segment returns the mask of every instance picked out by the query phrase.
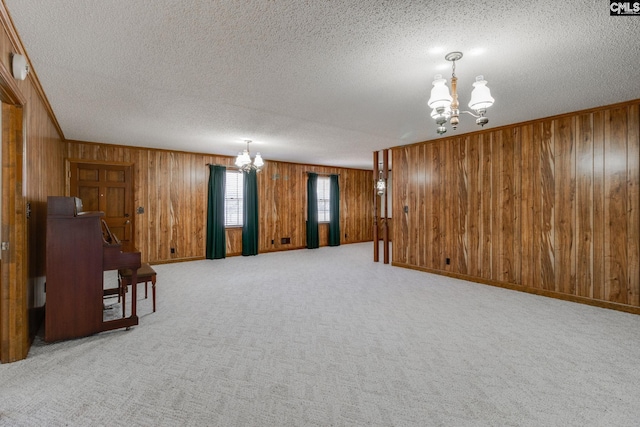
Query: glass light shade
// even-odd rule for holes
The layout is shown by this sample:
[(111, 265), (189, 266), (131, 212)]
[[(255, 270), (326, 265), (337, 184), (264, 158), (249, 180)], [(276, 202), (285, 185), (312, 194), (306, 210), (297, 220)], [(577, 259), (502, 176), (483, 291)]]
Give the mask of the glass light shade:
[(385, 191), (386, 186), (384, 181), (383, 178), (381, 178), (377, 181), (376, 186), (378, 196), (379, 195), (383, 195)]
[(476, 110), (482, 110), (488, 108), (492, 106), (494, 102), (494, 98), (491, 96), (489, 88), (486, 86), (487, 82), (482, 76), (478, 76), (473, 84), (474, 88), (471, 95), (471, 99), (468, 105), (471, 109)]
[(252, 163), (250, 158), (247, 150), (244, 150), (241, 154), (240, 152), (237, 158), (236, 157), (235, 165), (241, 169), (244, 165)]
[(264, 165), (264, 161), (263, 160), (260, 153), (258, 152), (255, 157), (254, 162), (253, 164), (259, 169)]
[(442, 107), (449, 108), (452, 102), (452, 98), (446, 85), (446, 80), (440, 75), (436, 75), (433, 82), (433, 87), (431, 90), (431, 95), (428, 102), (428, 107), (435, 109)]

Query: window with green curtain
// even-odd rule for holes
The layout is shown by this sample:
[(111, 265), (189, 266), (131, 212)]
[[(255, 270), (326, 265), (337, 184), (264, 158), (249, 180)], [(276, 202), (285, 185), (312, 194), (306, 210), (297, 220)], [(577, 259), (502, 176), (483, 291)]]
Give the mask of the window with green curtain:
[(226, 166), (210, 165), (210, 174), (208, 188), (207, 223), (206, 248), (206, 259), (220, 259), (226, 257), (225, 209), (224, 201), (225, 197)]
[(258, 204), (257, 172), (254, 170), (244, 173), (243, 197), (243, 220), (242, 243), (242, 256), (258, 255), (258, 250), (259, 237)]
[(225, 201), (225, 227), (241, 227), (243, 223), (244, 183), (244, 174), (242, 171), (234, 170), (226, 170)]
[(330, 178), (328, 177), (318, 176), (316, 185), (317, 187), (318, 220), (319, 223), (330, 223)]
[(340, 200), (339, 179), (339, 175), (332, 174), (330, 177), (330, 187), (329, 191), (330, 195), (330, 203), (329, 211), (330, 209), (329, 222), (329, 246), (340, 246)]
[(312, 249), (319, 247), (318, 216), (317, 187), (317, 181), (318, 175), (315, 173), (308, 173), (307, 190), (307, 221), (306, 226), (307, 248)]

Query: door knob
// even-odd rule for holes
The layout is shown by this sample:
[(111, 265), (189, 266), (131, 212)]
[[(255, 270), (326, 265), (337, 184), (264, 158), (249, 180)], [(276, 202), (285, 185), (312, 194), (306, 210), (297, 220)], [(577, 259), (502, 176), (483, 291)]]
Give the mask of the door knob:
[(126, 220), (124, 224), (129, 224), (130, 222), (130, 220)]

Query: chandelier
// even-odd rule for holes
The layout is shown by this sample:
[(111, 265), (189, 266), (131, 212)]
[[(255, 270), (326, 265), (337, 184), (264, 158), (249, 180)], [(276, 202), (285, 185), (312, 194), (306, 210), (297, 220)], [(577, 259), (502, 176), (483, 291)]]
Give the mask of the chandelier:
[[(437, 133), (440, 135), (444, 134), (447, 130), (444, 125), (448, 120), (455, 131), (459, 123), (459, 114), (460, 116), (457, 88), (457, 78), (455, 74), (455, 69), (456, 61), (462, 58), (463, 54), (457, 51), (448, 53), (445, 57), (446, 60), (453, 62), (451, 82), (452, 95), (450, 95), (445, 79), (440, 75), (436, 75), (434, 79), (428, 106), (433, 109), (430, 116), (438, 123)], [(481, 74), (473, 84), (474, 88), (471, 95), (471, 99), (468, 105), (475, 113), (468, 111), (462, 111), (462, 113), (466, 113), (476, 117), (476, 124), (483, 126), (488, 123), (489, 119), (485, 117), (486, 109), (493, 105), (495, 99), (491, 96), (489, 88), (486, 86), (487, 82)]]
[(245, 140), (247, 147), (243, 152), (239, 153), (235, 161), (235, 165), (243, 172), (248, 172), (254, 170), (257, 172), (261, 171), (264, 164), (264, 162), (259, 152), (257, 152), (252, 164), (251, 158), (249, 152), (249, 144), (253, 141), (249, 140)]

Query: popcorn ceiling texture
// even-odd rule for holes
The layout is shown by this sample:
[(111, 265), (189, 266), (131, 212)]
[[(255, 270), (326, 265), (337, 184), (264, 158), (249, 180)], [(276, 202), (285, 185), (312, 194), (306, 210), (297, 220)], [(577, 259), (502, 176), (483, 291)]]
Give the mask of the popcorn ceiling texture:
[[(457, 49), (465, 54), (456, 67), (461, 105), (466, 108), (475, 76), (483, 73), (497, 103), (488, 111), (489, 128), (639, 98), (640, 16), (609, 17), (608, 2), (573, 0), (563, 2), (497, 1), (286, 1), (282, 0), (234, 1), (179, 1), (167, 0), (88, 2), (82, 0), (4, 1), (66, 138), (80, 140), (233, 155), (243, 148), (242, 139), (253, 139), (252, 151), (262, 151), (266, 159), (370, 168), (372, 151), (437, 137), (426, 103), (434, 74), (451, 75), (451, 67), (443, 55)], [(458, 133), (477, 130), (473, 118), (464, 115)]]

